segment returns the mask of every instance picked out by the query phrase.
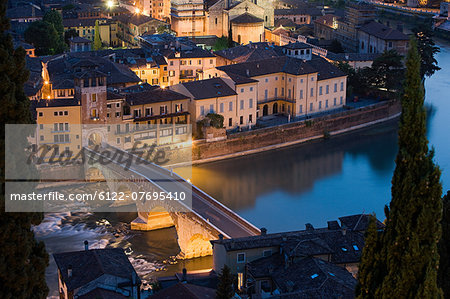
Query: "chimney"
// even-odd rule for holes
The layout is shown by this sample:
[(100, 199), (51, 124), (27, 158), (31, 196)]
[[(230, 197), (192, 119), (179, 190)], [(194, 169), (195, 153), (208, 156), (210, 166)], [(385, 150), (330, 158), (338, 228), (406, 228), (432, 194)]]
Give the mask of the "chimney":
[(182, 271), (182, 282), (185, 283), (187, 282), (187, 272), (186, 268), (183, 268)]
[(221, 241), (222, 242), (224, 238), (223, 234), (219, 234), (218, 237), (219, 237), (219, 241)]
[(84, 241), (85, 251), (88, 251), (89, 250), (88, 241), (86, 240)]
[(249, 76), (250, 76), (250, 72), (249, 69), (246, 69), (246, 75)]
[(73, 277), (72, 276), (72, 265), (68, 265), (67, 272), (68, 279), (69, 278)]
[(304, 226), (306, 226), (306, 230), (309, 231), (313, 231), (314, 229), (313, 225), (309, 223), (308, 223)]
[(344, 227), (342, 230), (342, 235), (345, 236), (347, 231), (346, 227), (345, 229)]
[(260, 229), (260, 234), (261, 236), (265, 236), (267, 233), (267, 229), (263, 227), (263, 228)]

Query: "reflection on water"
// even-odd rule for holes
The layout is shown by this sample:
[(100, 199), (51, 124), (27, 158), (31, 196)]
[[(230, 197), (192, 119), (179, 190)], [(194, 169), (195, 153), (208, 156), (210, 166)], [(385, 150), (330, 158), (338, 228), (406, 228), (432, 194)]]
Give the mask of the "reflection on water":
[[(302, 229), (307, 222), (317, 226), (325, 226), (327, 220), (354, 213), (375, 211), (380, 219), (384, 217), (383, 208), (389, 202), (391, 181), (397, 149), (397, 125), (394, 121), (354, 133), (283, 149), (193, 167), (191, 175), (185, 168), (176, 170), (204, 190), (251, 222), (260, 227), (267, 227), (269, 232)], [(134, 219), (135, 214), (114, 213), (96, 214), (83, 217), (64, 215), (47, 215), (46, 221), (36, 229), (37, 237), (45, 242), (49, 253), (77, 250), (82, 250), (85, 238), (95, 247), (113, 246), (126, 249), (139, 274), (145, 279), (157, 275), (168, 275), (185, 267), (190, 270), (210, 268), (212, 264), (212, 257), (201, 258), (185, 261), (174, 261), (171, 257), (179, 253), (175, 229), (166, 229), (150, 232), (130, 232), (122, 225)], [(441, 51), (437, 58), (442, 69), (431, 78), (426, 80), (426, 99), (428, 110), (428, 137), (436, 152), (436, 161), (442, 169), (442, 181), (444, 191), (450, 189), (450, 135), (449, 131), (450, 99), (450, 43), (440, 43)], [(53, 294), (57, 294), (56, 285), (56, 267), (53, 262), (47, 270), (47, 280)], [(104, 218), (111, 224), (111, 229), (97, 225)]]

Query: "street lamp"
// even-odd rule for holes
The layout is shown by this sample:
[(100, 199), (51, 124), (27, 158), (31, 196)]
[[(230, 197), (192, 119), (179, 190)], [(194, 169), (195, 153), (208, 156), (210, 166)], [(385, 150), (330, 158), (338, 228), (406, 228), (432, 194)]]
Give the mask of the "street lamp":
[(136, 14), (140, 14), (140, 9), (139, 8), (135, 8), (135, 12)]
[(114, 5), (114, 4), (113, 0), (108, 0), (107, 3), (108, 8), (112, 8)]

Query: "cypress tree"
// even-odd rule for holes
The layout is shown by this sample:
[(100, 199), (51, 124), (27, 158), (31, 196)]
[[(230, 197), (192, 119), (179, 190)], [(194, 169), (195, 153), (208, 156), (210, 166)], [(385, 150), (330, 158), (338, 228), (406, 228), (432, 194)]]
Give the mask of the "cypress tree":
[[(1, 134), (1, 161), (1, 180), (0, 215), (0, 298), (45, 298), (48, 292), (45, 280), (45, 270), (48, 263), (48, 257), (46, 253), (44, 244), (35, 240), (31, 225), (39, 224), (42, 219), (42, 213), (5, 213), (5, 126), (2, 125), (0, 130)], [(29, 108), (30, 102), (23, 92), (23, 85), (28, 77), (25, 60), (25, 51), (21, 48), (14, 50), (11, 36), (6, 32), (9, 28), (9, 22), (5, 15), (7, 4), (7, 0), (0, 0), (0, 88), (1, 102), (0, 117), (5, 124), (33, 123)], [(24, 138), (18, 137), (16, 141), (18, 149), (28, 141)], [(17, 150), (16, 155), (19, 160), (23, 161), (26, 157), (24, 151)]]
[(99, 23), (97, 19), (95, 22), (94, 45), (94, 50), (96, 51), (101, 49), (102, 47), (102, 43), (100, 35), (99, 27)]
[(380, 261), (378, 250), (379, 250), (379, 246), (380, 238), (377, 229), (376, 222), (376, 218), (374, 215), (370, 217), (368, 228), (366, 232), (365, 239), (365, 245), (362, 253), (358, 276), (358, 283), (356, 289), (356, 298), (376, 298), (373, 291), (378, 283), (380, 282), (380, 274), (378, 268)]
[(232, 298), (234, 294), (233, 287), (233, 277), (231, 273), (230, 268), (226, 265), (225, 265), (222, 270), (218, 277), (219, 281), (217, 288), (216, 294), (216, 298), (219, 299), (230, 299)]
[(396, 160), (396, 167), (393, 175), (391, 192), (392, 196), (390, 206), (386, 208), (386, 229), (382, 239), (380, 251), (382, 264), (376, 269), (382, 273), (383, 280), (374, 291), (377, 298), (440, 298), (443, 294), (437, 284), (437, 273), (439, 258), (437, 244), (440, 237), (440, 224), (442, 211), (440, 171), (433, 161), (434, 151), (428, 149), (428, 141), (426, 137), (426, 116), (423, 104), (424, 100), (424, 90), (420, 72), (421, 61), (419, 56), (415, 39), (411, 39), (406, 62), (407, 67), (402, 98), (402, 111), (399, 130), (399, 150)]
[(444, 294), (444, 298), (450, 298), (450, 189), (443, 199), (443, 204), (442, 227), (442, 235), (439, 244), (439, 250), (440, 258), (438, 276), (438, 284), (442, 289)]

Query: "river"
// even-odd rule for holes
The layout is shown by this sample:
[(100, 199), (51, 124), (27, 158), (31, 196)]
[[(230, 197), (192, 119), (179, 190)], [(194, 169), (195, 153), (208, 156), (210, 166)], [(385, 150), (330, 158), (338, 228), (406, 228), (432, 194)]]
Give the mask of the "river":
[[(274, 232), (304, 229), (305, 222), (318, 227), (325, 226), (327, 220), (334, 220), (340, 216), (363, 212), (368, 213), (375, 212), (379, 219), (384, 219), (383, 209), (390, 199), (391, 178), (395, 167), (394, 161), (397, 151), (397, 121), (387, 123), (352, 133), (310, 143), (248, 156), (193, 167), (191, 181), (258, 227), (266, 227), (269, 233)], [(144, 233), (129, 231), (126, 224), (136, 216), (131, 214), (99, 214), (93, 215), (47, 214), (43, 223), (34, 229), (38, 239), (45, 241), (48, 253), (83, 250), (83, 240), (89, 240), (91, 248), (121, 247), (126, 250), (138, 272), (146, 280), (158, 275), (166, 275), (180, 270), (183, 266), (191, 270), (212, 267), (212, 257), (201, 258), (178, 262), (173, 258), (179, 251), (176, 241), (176, 233), (173, 228)], [(450, 84), (450, 43), (439, 41), (441, 52), (436, 56), (441, 70), (426, 81), (426, 104), (428, 112), (427, 132), (430, 143), (435, 149), (435, 160), (442, 170), (443, 191), (450, 189)], [(46, 272), (47, 281), (53, 296), (57, 296), (57, 276), (54, 261), (50, 258), (51, 263)]]

